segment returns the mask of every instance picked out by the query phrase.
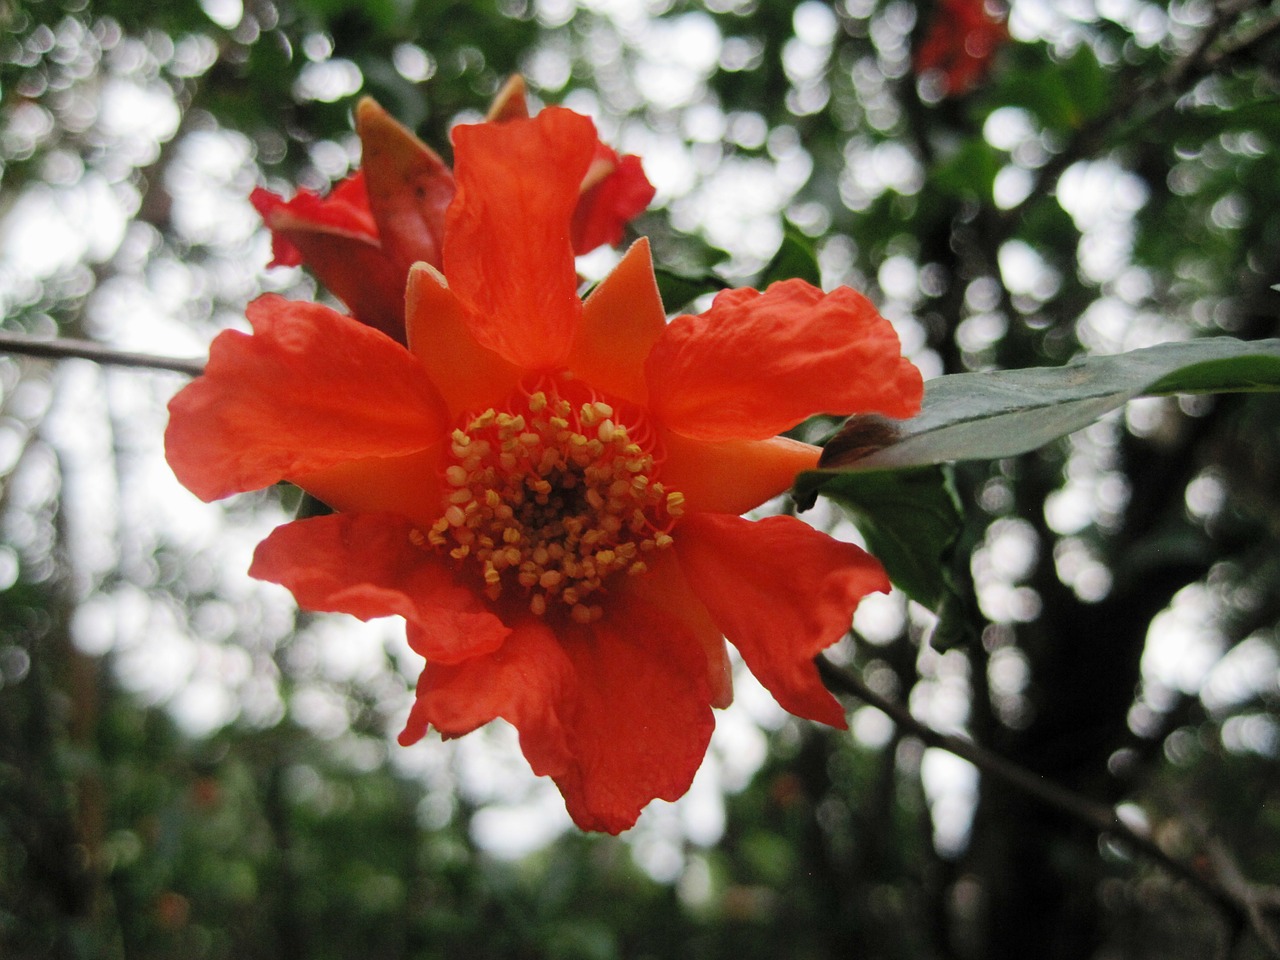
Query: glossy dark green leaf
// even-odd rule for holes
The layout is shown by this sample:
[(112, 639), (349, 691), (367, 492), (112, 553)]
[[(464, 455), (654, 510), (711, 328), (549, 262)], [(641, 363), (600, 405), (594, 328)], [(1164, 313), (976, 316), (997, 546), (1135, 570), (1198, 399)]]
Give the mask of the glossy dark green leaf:
[(952, 591), (947, 574), (951, 551), (961, 527), (961, 513), (956, 495), (943, 468), (929, 467), (912, 470), (849, 472), (810, 471), (799, 475), (794, 495), (802, 508), (811, 505), (819, 492), (844, 507), (866, 540), (869, 551), (883, 563), (893, 582), (915, 601), (936, 610)]
[[(1248, 342), (1227, 338), (1205, 339), (1166, 344), (1118, 355), (1090, 357), (1061, 367), (1049, 367), (944, 376), (927, 382), (921, 414), (901, 423), (855, 416), (833, 438), (822, 466), (829, 469), (881, 469), (915, 467), (961, 460), (997, 459), (1023, 454), (1084, 427), (1139, 395), (1280, 390), (1280, 339)], [(866, 433), (869, 422), (877, 426), (875, 443), (849, 442), (849, 435)]]

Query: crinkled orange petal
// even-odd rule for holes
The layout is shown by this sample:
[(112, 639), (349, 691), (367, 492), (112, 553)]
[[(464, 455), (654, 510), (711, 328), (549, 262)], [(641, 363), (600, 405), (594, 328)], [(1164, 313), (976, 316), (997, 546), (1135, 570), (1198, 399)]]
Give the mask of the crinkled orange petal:
[(440, 472), (443, 444), (437, 443), (425, 450), (397, 457), (375, 458), (351, 461), (287, 479), (335, 510), (356, 513), (396, 513), (428, 528), (442, 513)]
[(254, 335), (226, 330), (214, 340), (204, 374), (182, 389), (169, 404), (170, 418), (165, 437), (167, 459), (180, 481), (197, 496), (209, 501), (351, 461), (374, 457), (394, 457), (422, 450), (439, 441), (449, 423), (446, 409), (415, 357), (385, 335), (324, 306), (268, 296), (251, 303), (247, 311)]
[(605, 617), (588, 628), (565, 628), (560, 642), (574, 669), (576, 694), (568, 720), (572, 765), (554, 778), (565, 799), (569, 814), (581, 829), (618, 833), (632, 826), (642, 809), (655, 798), (674, 800), (685, 794), (704, 756), (714, 724), (704, 651), (687, 626), (674, 614), (627, 593), (609, 597)]
[(370, 209), (363, 174), (358, 171), (332, 189), (327, 196), (322, 197), (312, 191), (301, 189), (290, 201), (264, 188), (256, 188), (251, 192), (250, 201), (273, 234), (273, 259), (269, 266), (296, 266), (303, 262), (301, 252), (278, 230), (281, 224), (288, 223), (299, 229), (376, 240), (378, 235), (377, 227)]
[(451, 665), (428, 661), (418, 682), (416, 699), (399, 740), (405, 746), (423, 738), (430, 726), (447, 738), (462, 736), (499, 717), (508, 721), (518, 730), (522, 750), (536, 775), (557, 775), (570, 767), (572, 759), (562, 711), (571, 703), (575, 684), (573, 668), (554, 633), (543, 622), (528, 616), (512, 624), (510, 634), (496, 651)]
[(645, 363), (651, 410), (659, 421), (677, 433), (699, 440), (763, 439), (778, 434), (816, 413), (846, 414), (875, 412), (895, 417), (909, 417), (918, 410), (923, 388), (919, 371), (902, 356), (896, 332), (865, 297), (844, 286), (827, 295), (804, 281), (792, 280), (772, 284), (764, 294), (746, 288), (719, 293), (709, 310), (699, 316), (681, 315), (668, 325)]
[(500, 402), (514, 387), (522, 372), (493, 352), (478, 344), (470, 333), (466, 308), (450, 290), (444, 277), (430, 265), (422, 263), (411, 269), (406, 295), (406, 317), (410, 350), (419, 358), (455, 418), (465, 411), (481, 411)]
[(645, 175), (639, 158), (633, 155), (620, 156), (605, 144), (600, 144), (598, 155), (607, 165), (606, 174), (593, 183), (584, 182), (572, 224), (572, 239), (574, 250), (581, 255), (604, 245), (617, 245), (623, 238), (625, 225), (646, 209), (657, 192)]
[(582, 320), (569, 357), (569, 367), (575, 374), (594, 386), (605, 388), (612, 394), (643, 404), (647, 401), (648, 393), (643, 364), (665, 327), (665, 314), (654, 274), (648, 240), (643, 238), (632, 245), (614, 269), (589, 295), (583, 305)]
[(891, 589), (880, 563), (860, 548), (836, 540), (791, 517), (777, 516), (754, 522), (726, 515), (696, 514), (686, 517), (674, 532), (674, 547), (689, 584), (751, 670), (783, 708), (796, 715), (842, 728), (847, 726), (843, 709), (822, 683), (812, 658), (842, 638), (851, 626), (852, 615), (863, 595)]
[(713, 620), (703, 604), (692, 591), (676, 558), (668, 552), (651, 558), (647, 574), (640, 576), (628, 577), (609, 589), (615, 594), (625, 594), (648, 607), (665, 610), (678, 619), (690, 632), (706, 656), (706, 666), (713, 707), (722, 708), (729, 706), (733, 699), (732, 670), (723, 633)]
[(412, 262), (423, 261), (439, 266), (441, 262), (446, 210), (456, 191), (453, 175), (441, 157), (395, 120), (372, 99), (365, 97), (356, 108), (356, 128), (362, 144), (362, 168), (365, 176), (369, 203), (385, 254), (405, 276)]
[(388, 615), (401, 615), (414, 624), (415, 649), (436, 663), (453, 663), (490, 653), (500, 647), (510, 631), (495, 614), (487, 610), (474, 591), (462, 586), (432, 547), (421, 541), (421, 531), (413, 522), (393, 514), (336, 514), (284, 524), (257, 547), (249, 575), (286, 586), (304, 609), (347, 613), (365, 620)]
[(662, 443), (665, 454), (660, 476), (664, 486), (684, 494), (686, 512), (703, 512), (739, 515), (790, 489), (798, 472), (816, 467), (821, 449), (783, 436), (762, 440), (734, 440), (714, 442), (693, 440), (665, 430)]
[(580, 183), (593, 154), (597, 135), (591, 120), (562, 108), (547, 108), (530, 120), (459, 126), (454, 130), (457, 195), (448, 212), (444, 270), (451, 290), (468, 306), (473, 336), (481, 344), (523, 370), (550, 370), (564, 366), (582, 313), (568, 229)]

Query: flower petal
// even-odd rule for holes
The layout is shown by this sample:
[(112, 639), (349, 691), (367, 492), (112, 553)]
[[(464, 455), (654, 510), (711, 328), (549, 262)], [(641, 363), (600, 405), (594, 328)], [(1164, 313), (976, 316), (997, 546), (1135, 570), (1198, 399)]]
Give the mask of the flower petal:
[(732, 670), (723, 632), (715, 623), (706, 608), (691, 589), (676, 557), (668, 551), (653, 558), (645, 575), (628, 577), (618, 586), (611, 588), (615, 595), (623, 595), (649, 608), (666, 611), (681, 622), (705, 654), (707, 675), (713, 708), (726, 708), (733, 700)]
[(256, 188), (251, 192), (250, 201), (273, 234), (273, 260), (269, 266), (296, 266), (303, 262), (301, 254), (280, 231), (282, 224), (288, 223), (299, 229), (338, 234), (377, 241), (378, 231), (370, 207), (363, 174), (358, 171), (332, 189), (327, 197), (322, 197), (312, 191), (301, 189), (291, 201), (263, 188)]
[(441, 514), (441, 484), (440, 471), (443, 444), (437, 443), (425, 450), (397, 457), (371, 458), (346, 462), (322, 470), (291, 476), (289, 480), (335, 510), (353, 513), (396, 513), (428, 528)]
[(444, 272), (454, 293), (469, 307), (473, 334), (479, 343), (524, 370), (561, 368), (567, 357), (581, 314), (569, 227), (580, 184), (593, 155), (597, 136), (590, 120), (567, 110), (549, 107), (530, 120), (459, 126), (454, 132), (458, 193), (448, 212)]
[(359, 101), (356, 111), (356, 128), (362, 144), (362, 166), (366, 180), (369, 203), (385, 253), (401, 272), (402, 281), (412, 263), (423, 260), (437, 266), (441, 263), (446, 210), (456, 191), (453, 175), (442, 159), (369, 97)]
[(605, 617), (591, 627), (564, 630), (560, 640), (576, 674), (575, 699), (569, 722), (573, 764), (555, 777), (573, 821), (583, 829), (618, 833), (632, 826), (642, 809), (654, 798), (676, 800), (686, 792), (705, 754), (713, 727), (704, 651), (685, 624), (671, 614), (637, 596), (612, 595)]
[(435, 727), (446, 738), (462, 736), (499, 717), (508, 721), (519, 730), (521, 747), (535, 775), (555, 775), (567, 769), (572, 761), (560, 710), (571, 700), (574, 681), (572, 666), (554, 633), (541, 621), (528, 617), (514, 623), (504, 643), (493, 652), (451, 665), (427, 662), (418, 682), (417, 697), (399, 741), (406, 746), (424, 737), (429, 727)]
[(467, 411), (481, 411), (500, 402), (514, 387), (520, 378), (520, 371), (495, 353), (477, 343), (470, 331), (467, 309), (450, 290), (444, 277), (429, 264), (420, 263), (410, 271), (406, 299), (407, 332), (410, 350), (419, 358), (444, 400), (454, 418)]
[(623, 238), (625, 225), (646, 209), (656, 192), (644, 173), (639, 157), (632, 155), (621, 156), (601, 142), (597, 148), (597, 163), (607, 164), (607, 173), (595, 182), (584, 182), (572, 223), (572, 243), (576, 253), (583, 254), (603, 245), (617, 245)]
[(821, 449), (783, 436), (762, 440), (734, 440), (714, 442), (694, 440), (666, 431), (662, 437), (665, 457), (661, 470), (661, 480), (667, 488), (684, 493), (686, 511), (739, 515), (790, 489), (798, 472), (816, 467)]
[(264, 190), (255, 190), (251, 198), (273, 235), (273, 265), (305, 264), (318, 280), (345, 304), (360, 321), (403, 342), (404, 270), (390, 261), (379, 240), (362, 174), (357, 174), (340, 184), (326, 199), (302, 190), (293, 200), (286, 202)]
[(632, 245), (615, 268), (589, 295), (583, 305), (582, 320), (568, 360), (570, 369), (586, 382), (643, 405), (649, 398), (642, 365), (665, 328), (665, 314), (654, 274), (648, 240), (643, 238)]
[(418, 546), (423, 534), (411, 520), (392, 514), (336, 514), (287, 523), (273, 531), (256, 549), (249, 575), (288, 587), (302, 607), (310, 610), (347, 613), (364, 620), (391, 615), (402, 615), (414, 625), (415, 650), (438, 663), (453, 663), (494, 652), (511, 632), (498, 617), (486, 609), (475, 593), (460, 584), (430, 546)]
[(771, 285), (764, 294), (748, 289), (721, 292), (705, 314), (678, 316), (664, 331), (645, 364), (653, 412), (669, 429), (699, 440), (763, 439), (775, 435), (818, 413), (848, 414), (872, 411), (899, 418), (916, 413), (922, 394), (921, 374), (901, 355), (897, 335), (866, 298), (845, 286), (827, 294), (798, 279)]
[(861, 598), (872, 591), (888, 591), (890, 583), (878, 561), (854, 545), (840, 542), (791, 517), (777, 516), (754, 522), (725, 515), (695, 514), (685, 518), (674, 533), (676, 552), (688, 582), (756, 677), (788, 712), (842, 728), (847, 726), (843, 709), (822, 684), (812, 658), (837, 641), (850, 629), (853, 612)]
[(254, 335), (226, 330), (214, 340), (205, 373), (172, 398), (166, 438), (166, 455), (179, 480), (202, 499), (212, 500), (353, 460), (404, 455), (422, 450), (439, 440), (448, 424), (447, 411), (413, 354), (382, 334), (324, 306), (268, 296), (251, 303), (247, 311)]

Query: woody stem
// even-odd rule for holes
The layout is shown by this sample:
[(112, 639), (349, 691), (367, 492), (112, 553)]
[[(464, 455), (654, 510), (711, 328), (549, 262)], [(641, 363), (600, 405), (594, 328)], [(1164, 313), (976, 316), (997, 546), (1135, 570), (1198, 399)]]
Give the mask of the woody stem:
[(148, 369), (166, 370), (194, 377), (200, 375), (204, 368), (204, 361), (197, 359), (173, 358), (118, 350), (93, 341), (61, 338), (42, 339), (0, 330), (0, 352), (52, 359), (77, 358), (86, 359), (98, 363)]
[(1096, 831), (1120, 839), (1124, 845), (1154, 861), (1170, 873), (1190, 883), (1235, 921), (1249, 921), (1248, 912), (1240, 900), (1214, 878), (1169, 855), (1154, 840), (1125, 823), (1113, 808), (1071, 791), (1024, 768), (966, 738), (937, 731), (916, 719), (906, 707), (877, 693), (866, 684), (856, 672), (842, 669), (820, 656), (815, 662), (826, 686), (834, 692), (855, 697), (885, 713), (896, 724), (926, 745), (947, 751), (972, 763), (982, 774), (998, 779), (1059, 810)]

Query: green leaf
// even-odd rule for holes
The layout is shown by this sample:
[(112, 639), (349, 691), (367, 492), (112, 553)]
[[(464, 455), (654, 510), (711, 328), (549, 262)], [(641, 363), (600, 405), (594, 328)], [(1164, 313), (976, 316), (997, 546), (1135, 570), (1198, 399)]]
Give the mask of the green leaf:
[(661, 268), (655, 268), (655, 276), (664, 308), (669, 313), (678, 312), (686, 308), (696, 299), (706, 294), (716, 293), (729, 286), (726, 282), (713, 274), (688, 275)]
[(865, 539), (869, 550), (884, 564), (893, 582), (915, 600), (935, 609), (948, 591), (942, 571), (962, 522), (957, 498), (945, 472), (937, 467), (898, 471), (872, 471), (853, 473), (804, 472), (797, 480), (796, 499), (804, 508), (812, 504), (818, 492), (840, 504), (849, 514)]
[[(1118, 355), (1091, 357), (1060, 367), (1013, 370), (944, 376), (927, 382), (921, 414), (907, 421), (895, 422), (873, 417), (853, 417), (830, 439), (820, 467), (830, 471), (875, 470), (923, 466), (961, 460), (998, 459), (1026, 453), (1084, 427), (1135, 397), (1190, 393), (1280, 391), (1280, 340), (1242, 341), (1230, 338), (1209, 338), (1180, 343), (1170, 343)], [(872, 444), (860, 440), (870, 433), (876, 438)]]
[(762, 289), (771, 283), (796, 278), (804, 280), (815, 286), (821, 286), (821, 272), (812, 240), (790, 224), (785, 224), (784, 236), (777, 252), (761, 273), (759, 282)]

